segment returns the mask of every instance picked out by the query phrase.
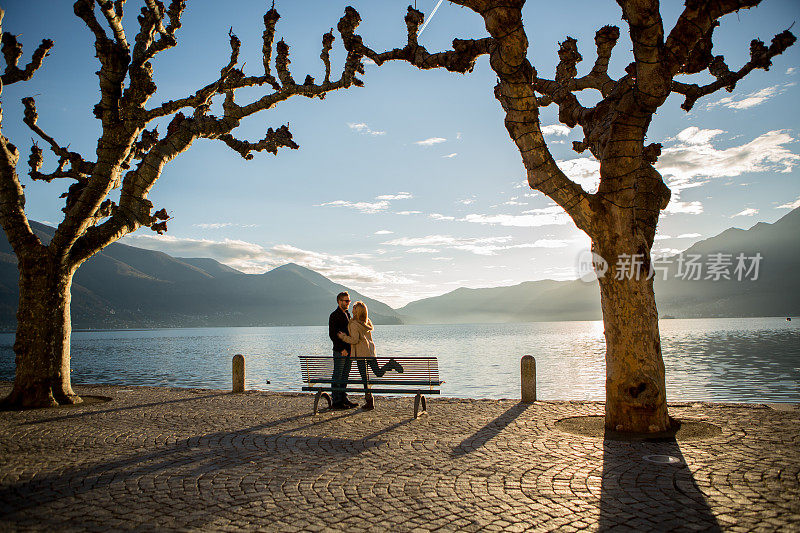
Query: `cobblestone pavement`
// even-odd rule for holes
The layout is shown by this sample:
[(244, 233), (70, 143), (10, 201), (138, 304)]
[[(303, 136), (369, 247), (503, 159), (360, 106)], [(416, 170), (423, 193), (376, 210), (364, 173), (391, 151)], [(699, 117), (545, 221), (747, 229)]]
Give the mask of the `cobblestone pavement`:
[[(671, 406), (672, 416), (717, 424), (722, 433), (707, 439), (624, 442), (564, 433), (554, 423), (566, 417), (603, 414), (601, 402), (538, 402), (528, 406), (513, 400), (429, 399), (427, 415), (413, 420), (413, 397), (376, 398), (376, 411), (324, 411), (313, 417), (310, 395), (263, 392), (232, 394), (221, 391), (138, 387), (76, 386), (78, 394), (110, 396), (113, 401), (72, 407), (0, 413), (0, 530), (227, 530), (388, 531), (657, 530), (800, 530), (800, 410), (795, 406), (684, 404)], [(643, 459), (656, 454), (679, 458), (679, 464), (661, 464)], [(0, 397), (10, 392), (9, 384), (0, 382)]]

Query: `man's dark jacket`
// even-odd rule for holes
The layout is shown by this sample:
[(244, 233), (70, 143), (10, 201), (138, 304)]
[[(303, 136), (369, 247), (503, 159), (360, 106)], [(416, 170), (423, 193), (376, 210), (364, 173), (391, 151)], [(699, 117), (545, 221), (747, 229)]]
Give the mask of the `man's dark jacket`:
[(340, 352), (344, 350), (350, 351), (350, 345), (338, 337), (338, 332), (342, 332), (348, 335), (348, 323), (350, 319), (349, 312), (345, 312), (341, 308), (337, 307), (330, 315), (329, 320), (329, 336), (333, 343), (333, 350)]

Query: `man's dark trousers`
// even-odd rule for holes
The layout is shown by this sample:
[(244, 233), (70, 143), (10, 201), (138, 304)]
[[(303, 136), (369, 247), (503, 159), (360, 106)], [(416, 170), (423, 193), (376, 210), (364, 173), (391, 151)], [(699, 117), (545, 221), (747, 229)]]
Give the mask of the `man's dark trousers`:
[(332, 390), (332, 405), (338, 406), (347, 400), (346, 394), (343, 389), (346, 388), (352, 362), (350, 357), (342, 356), (342, 352), (350, 352), (351, 346), (337, 336), (341, 332), (348, 333), (348, 323), (350, 319), (349, 313), (338, 307), (331, 314), (329, 318), (329, 336), (333, 344), (334, 367), (332, 375), (332, 388), (340, 387), (340, 390)]
[[(347, 399), (346, 394), (343, 389), (347, 386), (348, 377), (351, 369), (352, 359), (348, 356), (342, 356), (342, 352), (333, 350), (334, 362), (334, 366), (332, 378), (333, 380), (332, 386), (334, 389), (332, 392), (332, 404), (337, 405), (341, 404)], [(335, 390), (336, 387), (341, 387), (343, 390)]]

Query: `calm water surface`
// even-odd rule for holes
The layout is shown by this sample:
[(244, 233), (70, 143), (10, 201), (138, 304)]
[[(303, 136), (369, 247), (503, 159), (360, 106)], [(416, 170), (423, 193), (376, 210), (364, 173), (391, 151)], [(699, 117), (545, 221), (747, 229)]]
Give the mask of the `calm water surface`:
[[(520, 398), (519, 361), (525, 353), (536, 357), (538, 398), (546, 400), (604, 400), (605, 350), (602, 321), (498, 324), (376, 326), (374, 336), (379, 356), (432, 355), (439, 357), (443, 396), (478, 398)], [(231, 384), (231, 356), (242, 352), (247, 359), (246, 380), (248, 388), (287, 391), (301, 391), (298, 354), (331, 354), (326, 326), (308, 327), (212, 328), (74, 332), (72, 338), (73, 383), (149, 385), (227, 389)], [(783, 318), (749, 318), (745, 319), (708, 319), (662, 320), (660, 324), (669, 401), (692, 400), (762, 402), (800, 402), (800, 320), (787, 321)], [(11, 380), (14, 375), (13, 334), (0, 334), (0, 379)]]

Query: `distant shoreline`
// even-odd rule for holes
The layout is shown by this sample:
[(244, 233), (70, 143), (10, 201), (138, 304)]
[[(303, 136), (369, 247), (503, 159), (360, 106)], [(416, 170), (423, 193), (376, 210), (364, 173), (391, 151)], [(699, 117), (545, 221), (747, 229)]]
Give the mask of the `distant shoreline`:
[[(325, 324), (266, 325), (240, 326), (235, 325), (223, 326), (174, 326), (152, 327), (112, 328), (73, 328), (71, 332), (76, 333), (106, 332), (123, 331), (129, 332), (186, 329), (243, 328), (277, 328), (300, 327), (325, 327)], [(539, 324), (573, 322), (602, 322), (602, 319), (589, 320), (573, 319), (574, 320), (512, 321), (486, 322), (446, 322), (440, 323), (428, 322), (396, 324), (381, 324), (376, 322), (375, 326), (387, 327), (420, 326), (480, 325), (495, 324)], [(791, 321), (800, 320), (800, 316), (784, 316), (780, 315), (768, 316), (724, 316), (702, 317), (676, 317), (671, 315), (658, 318), (661, 320), (714, 320), (719, 319), (723, 320), (738, 319), (776, 319), (785, 321), (788, 317)], [(14, 334), (16, 330), (6, 329), (0, 329), (0, 334)]]

